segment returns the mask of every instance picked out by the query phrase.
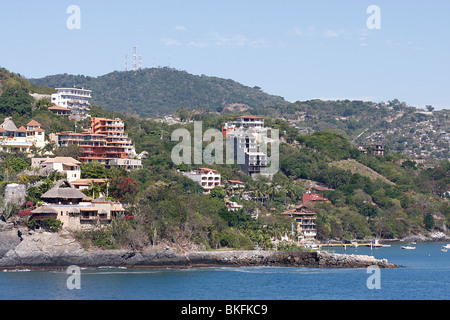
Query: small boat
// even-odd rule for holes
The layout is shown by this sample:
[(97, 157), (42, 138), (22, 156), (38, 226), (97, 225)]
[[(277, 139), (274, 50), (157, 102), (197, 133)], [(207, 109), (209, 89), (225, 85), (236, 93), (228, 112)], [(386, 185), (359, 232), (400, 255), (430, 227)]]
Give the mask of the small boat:
[(441, 247), (445, 249), (450, 249), (450, 244), (448, 244), (446, 245)]
[(447, 248), (443, 247), (441, 249), (442, 252), (447, 252), (448, 251)]
[(405, 245), (407, 246), (401, 246), (401, 249), (412, 250), (416, 249), (416, 247), (409, 245)]

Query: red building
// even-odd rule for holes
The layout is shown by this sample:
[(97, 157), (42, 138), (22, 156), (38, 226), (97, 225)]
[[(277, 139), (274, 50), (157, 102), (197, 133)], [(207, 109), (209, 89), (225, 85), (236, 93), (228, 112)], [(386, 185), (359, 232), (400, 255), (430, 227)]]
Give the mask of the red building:
[(307, 193), (303, 194), (303, 205), (307, 205), (305, 204), (310, 203), (314, 204), (323, 201), (329, 203), (330, 201), (321, 194), (320, 194)]

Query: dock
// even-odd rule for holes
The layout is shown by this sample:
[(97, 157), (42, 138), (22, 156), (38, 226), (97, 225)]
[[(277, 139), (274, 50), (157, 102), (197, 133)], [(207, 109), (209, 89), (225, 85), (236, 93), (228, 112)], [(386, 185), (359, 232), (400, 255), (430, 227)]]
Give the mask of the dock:
[(356, 251), (358, 247), (370, 247), (371, 249), (375, 248), (390, 247), (390, 245), (385, 245), (381, 244), (377, 241), (375, 242), (359, 243), (355, 242), (349, 243), (332, 243), (310, 244), (300, 244), (300, 246), (312, 248), (310, 249), (317, 249), (321, 250), (323, 248), (330, 248), (341, 247), (341, 250), (346, 251), (347, 247), (351, 247), (355, 248)]
[(333, 244), (330, 243), (326, 244), (318, 244), (319, 247), (357, 247), (361, 246), (370, 247), (383, 247), (383, 245), (382, 244), (366, 243), (348, 244)]

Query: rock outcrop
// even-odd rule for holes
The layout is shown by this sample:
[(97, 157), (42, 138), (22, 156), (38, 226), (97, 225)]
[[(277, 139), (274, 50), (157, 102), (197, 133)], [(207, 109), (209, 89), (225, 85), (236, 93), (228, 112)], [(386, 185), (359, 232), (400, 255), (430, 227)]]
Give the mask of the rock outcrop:
[(384, 260), (378, 260), (369, 256), (333, 254), (322, 252), (300, 252), (254, 251), (205, 251), (179, 252), (170, 247), (160, 248), (150, 248), (137, 252), (125, 250), (103, 250), (99, 249), (89, 250), (84, 249), (69, 233), (25, 232), (20, 232), (16, 229), (0, 233), (0, 268), (56, 268), (74, 265), (82, 267), (99, 267), (103, 266), (122, 267), (176, 267), (181, 268), (227, 266), (225, 267), (258, 266), (309, 267), (358, 268), (376, 266), (383, 268), (390, 268), (397, 267)]

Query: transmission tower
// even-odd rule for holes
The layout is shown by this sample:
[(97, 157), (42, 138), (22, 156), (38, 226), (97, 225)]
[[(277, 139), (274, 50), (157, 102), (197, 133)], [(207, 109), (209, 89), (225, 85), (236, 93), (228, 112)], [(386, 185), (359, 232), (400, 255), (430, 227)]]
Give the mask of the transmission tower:
[(133, 59), (133, 70), (136, 71), (137, 71), (137, 46), (134, 46)]

